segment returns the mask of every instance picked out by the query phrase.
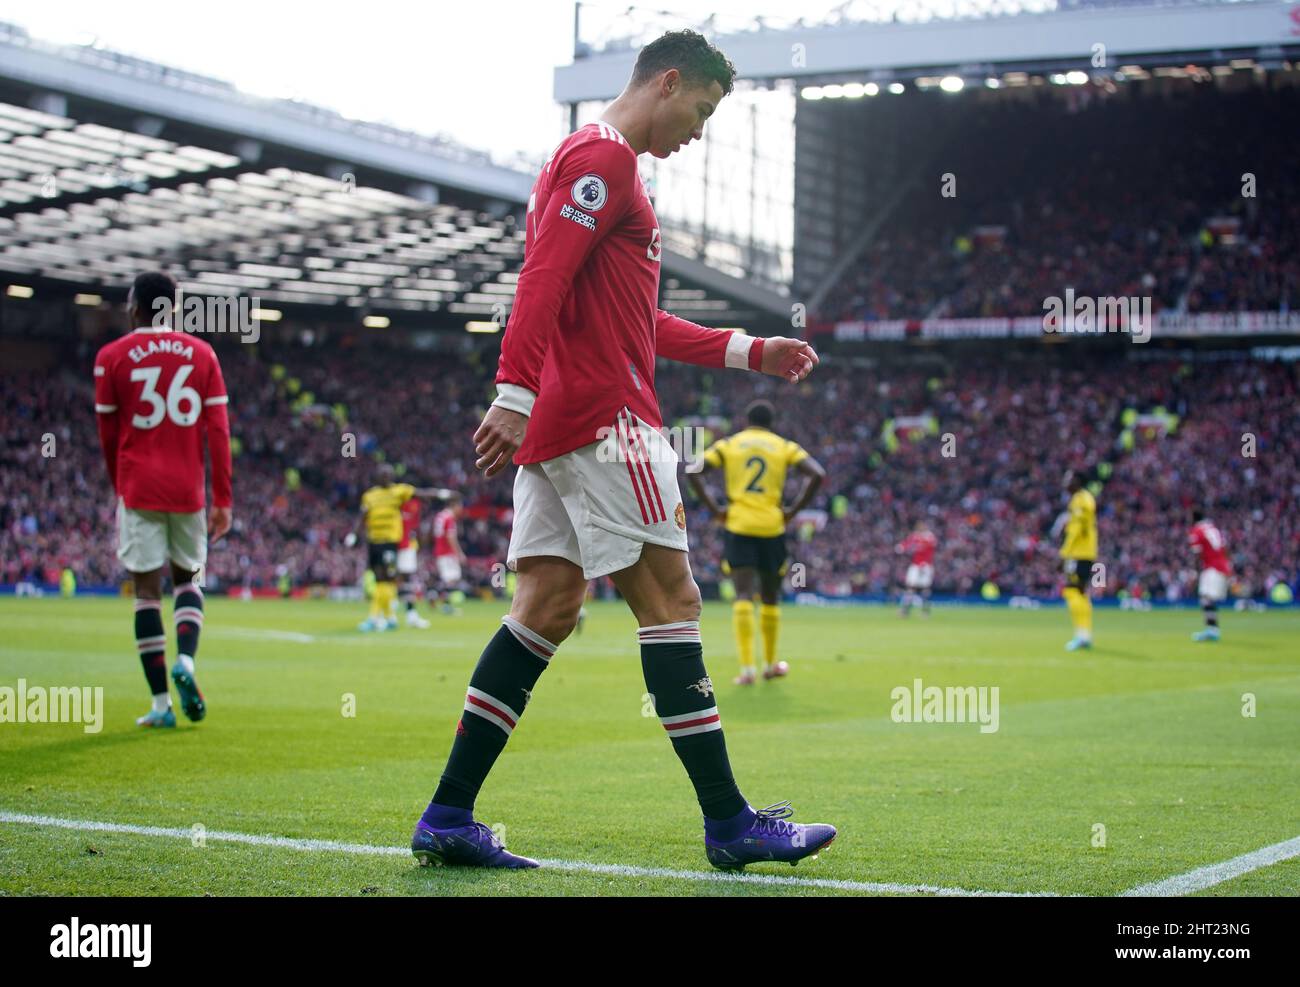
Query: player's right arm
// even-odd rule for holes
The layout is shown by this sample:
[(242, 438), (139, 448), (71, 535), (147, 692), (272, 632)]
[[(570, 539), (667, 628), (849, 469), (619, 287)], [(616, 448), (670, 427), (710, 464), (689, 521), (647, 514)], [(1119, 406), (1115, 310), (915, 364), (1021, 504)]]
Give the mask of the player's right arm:
[(715, 500), (701, 476), (705, 470), (721, 468), (723, 464), (723, 455), (722, 448), (725, 440), (719, 440), (711, 445), (705, 452), (699, 462), (686, 470), (688, 484), (695, 495), (706, 507), (714, 520), (721, 523), (726, 520), (726, 509)]
[(119, 435), (118, 399), (116, 393), (106, 347), (97, 355), (94, 367), (95, 409), (99, 436), (108, 477), (116, 495), (117, 477), (116, 473)]
[[(489, 478), (505, 468), (524, 439), (529, 415), (539, 390), (543, 364), (562, 306), (578, 271), (596, 245), (616, 226), (641, 188), (634, 154), (621, 142), (602, 139), (581, 143), (561, 155), (553, 164), (548, 197), (539, 209), (533, 201), (527, 218), (533, 235), (518, 282), (514, 303), (502, 344), (496, 381), (498, 395), (473, 438), (478, 458), (475, 465)], [(592, 211), (575, 194), (575, 185), (590, 176), (602, 184), (606, 199), (598, 209)]]

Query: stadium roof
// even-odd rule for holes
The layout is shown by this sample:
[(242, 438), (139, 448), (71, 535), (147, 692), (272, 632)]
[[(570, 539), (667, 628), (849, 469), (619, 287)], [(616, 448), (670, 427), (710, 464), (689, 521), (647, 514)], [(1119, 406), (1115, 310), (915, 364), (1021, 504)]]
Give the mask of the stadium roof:
[[(1251, 56), (1267, 63), (1299, 48), (1293, 3), (1278, 0), (944, 0), (912, 0), (906, 3), (845, 3), (834, 18), (819, 24), (758, 18), (727, 24), (714, 17), (698, 25), (734, 62), (741, 78), (766, 83), (774, 80), (833, 81), (852, 75), (879, 82), (927, 74), (972, 74), (1000, 68), (1096, 69), (1094, 44), (1104, 43), (1107, 67), (1146, 56), (1150, 65), (1183, 64), (1189, 55)], [(630, 73), (638, 47), (670, 26), (681, 27), (681, 19), (630, 9), (599, 45), (581, 40), (573, 64), (555, 69), (554, 96), (562, 104), (604, 99), (617, 95)]]
[[(523, 213), (533, 177), (452, 142), (356, 121), (292, 101), (253, 98), (222, 82), (91, 47), (48, 45), (0, 24), (0, 277), (71, 293), (88, 290), (123, 294), (133, 275), (149, 267), (170, 269), (187, 292), (255, 295), (259, 302), (381, 314), (436, 329), (505, 316), (512, 303), (524, 247)], [(788, 301), (666, 250), (663, 283), (664, 303), (684, 317), (711, 324), (775, 329), (778, 316), (788, 326)]]

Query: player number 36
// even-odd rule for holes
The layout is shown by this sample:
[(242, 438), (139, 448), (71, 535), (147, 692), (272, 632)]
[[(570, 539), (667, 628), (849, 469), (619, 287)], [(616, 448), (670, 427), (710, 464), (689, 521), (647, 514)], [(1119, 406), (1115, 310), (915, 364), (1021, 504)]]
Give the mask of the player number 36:
[(144, 383), (139, 399), (151, 406), (148, 415), (135, 414), (131, 424), (140, 429), (151, 429), (158, 426), (166, 416), (179, 427), (192, 426), (198, 420), (202, 406), (200, 396), (194, 388), (185, 386), (185, 382), (193, 369), (192, 365), (186, 364), (179, 367), (168, 388), (165, 402), (156, 389), (162, 367), (141, 367), (131, 371), (130, 380)]

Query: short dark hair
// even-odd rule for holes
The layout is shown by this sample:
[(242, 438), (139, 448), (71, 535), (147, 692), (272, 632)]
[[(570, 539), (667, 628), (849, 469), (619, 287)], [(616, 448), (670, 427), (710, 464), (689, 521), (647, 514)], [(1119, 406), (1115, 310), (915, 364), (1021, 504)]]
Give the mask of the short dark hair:
[(703, 86), (714, 80), (719, 83), (725, 96), (732, 92), (736, 70), (731, 61), (702, 35), (687, 29), (669, 32), (642, 48), (637, 58), (631, 79), (633, 86), (645, 84), (666, 70), (676, 68), (689, 85)]
[(1199, 523), (1205, 519), (1205, 513), (1200, 509), (1194, 509), (1191, 514), (1193, 523)]
[(763, 399), (759, 399), (750, 403), (746, 409), (746, 416), (749, 424), (770, 429), (774, 421), (775, 413), (774, 407), (771, 402)]
[(175, 278), (166, 271), (148, 271), (137, 275), (132, 284), (131, 297), (135, 306), (154, 319), (165, 309), (168, 325), (175, 305), (178, 288)]

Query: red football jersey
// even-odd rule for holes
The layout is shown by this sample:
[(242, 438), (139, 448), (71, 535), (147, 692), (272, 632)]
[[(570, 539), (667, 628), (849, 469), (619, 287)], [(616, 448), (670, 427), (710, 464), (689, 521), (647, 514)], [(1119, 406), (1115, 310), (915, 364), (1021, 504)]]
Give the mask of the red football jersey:
[(937, 545), (937, 538), (931, 531), (914, 531), (908, 535), (899, 547), (904, 552), (911, 554), (911, 563), (917, 565), (932, 565)]
[(1218, 528), (1208, 518), (1193, 525), (1189, 535), (1189, 542), (1192, 548), (1200, 557), (1203, 568), (1216, 570), (1226, 575), (1231, 573), (1231, 567), (1226, 554), (1226, 542)]
[(95, 405), (101, 442), (110, 480), (128, 508), (191, 514), (205, 507), (203, 444), (205, 435), (212, 466), (213, 506), (228, 507), (232, 504), (230, 447), (226, 389), (218, 361), (210, 345), (194, 335), (165, 329), (140, 328), (100, 348), (94, 363)]
[(456, 529), (456, 518), (451, 509), (443, 509), (436, 514), (433, 521), (434, 537), (434, 556), (456, 555), (456, 551), (450, 540)]
[(525, 257), (500, 356), (496, 384), (517, 386), (534, 397), (525, 438), (513, 460), (519, 465), (544, 461), (599, 440), (624, 406), (648, 425), (659, 427), (662, 421), (653, 382), (655, 356), (713, 367), (758, 368), (762, 341), (727, 330), (708, 329), (657, 309), (662, 244), (658, 220), (637, 168), (637, 155), (618, 131), (602, 121), (585, 126), (562, 141), (548, 159), (534, 185), (528, 202)]
[(402, 522), (402, 537), (398, 545), (399, 549), (409, 548), (419, 526), (421, 508), (418, 498), (412, 497), (402, 503), (400, 510)]

